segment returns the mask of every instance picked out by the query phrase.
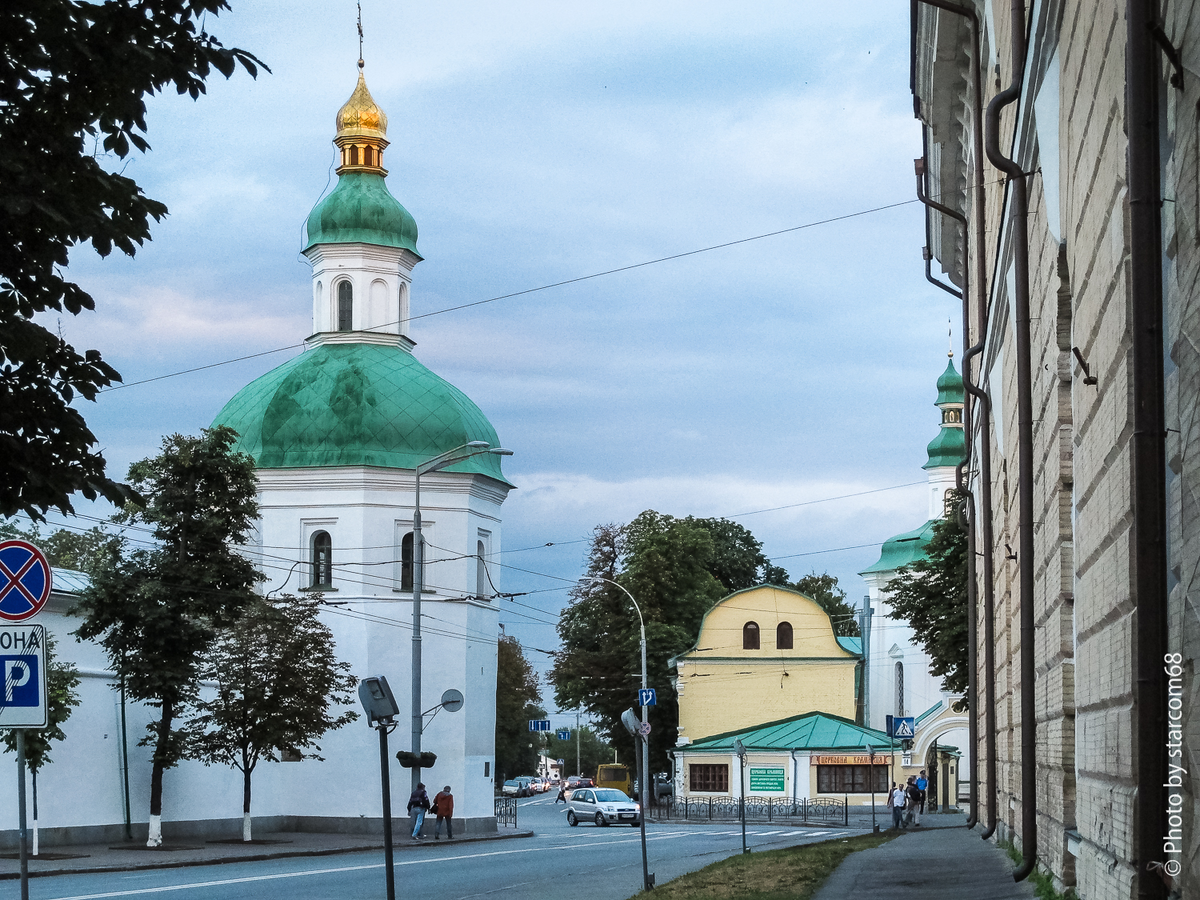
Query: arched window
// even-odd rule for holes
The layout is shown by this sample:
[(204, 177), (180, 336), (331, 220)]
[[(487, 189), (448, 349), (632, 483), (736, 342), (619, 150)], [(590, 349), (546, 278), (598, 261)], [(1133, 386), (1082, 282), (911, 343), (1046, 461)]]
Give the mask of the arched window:
[(312, 540), (311, 554), (312, 588), (328, 588), (332, 586), (332, 548), (330, 535), (325, 531), (318, 531), (313, 535)]
[(414, 538), (413, 533), (409, 532), (402, 537), (401, 558), (401, 590), (411, 592), (413, 588), (414, 556)]
[(490, 588), (488, 576), (485, 561), (485, 555), (486, 549), (483, 541), (477, 541), (477, 568), (476, 577), (477, 583), (476, 596), (481, 599), (485, 598), (490, 596), (492, 592)]
[(777, 627), (777, 649), (793, 649), (793, 629), (789, 622), (780, 622)]
[(903, 663), (898, 661), (895, 665), (896, 705), (896, 716), (901, 717), (905, 716), (905, 705), (904, 672)]
[(350, 165), (358, 165), (359, 161), (359, 148), (353, 144), (350, 148)]
[(338, 331), (351, 331), (353, 327), (353, 288), (350, 281), (341, 281), (338, 286)]
[(760, 632), (758, 624), (752, 621), (746, 623), (743, 627), (743, 649), (748, 650), (756, 650), (760, 649)]

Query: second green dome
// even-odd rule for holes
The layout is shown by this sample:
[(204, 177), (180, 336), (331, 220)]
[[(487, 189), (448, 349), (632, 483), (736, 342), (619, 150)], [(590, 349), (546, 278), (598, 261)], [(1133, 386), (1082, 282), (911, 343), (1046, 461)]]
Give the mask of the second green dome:
[(315, 206), (308, 218), (306, 250), (317, 244), (358, 242), (406, 249), (419, 256), (416, 245), (418, 232), (413, 216), (388, 192), (384, 176), (372, 172), (350, 171), (342, 174), (335, 189)]

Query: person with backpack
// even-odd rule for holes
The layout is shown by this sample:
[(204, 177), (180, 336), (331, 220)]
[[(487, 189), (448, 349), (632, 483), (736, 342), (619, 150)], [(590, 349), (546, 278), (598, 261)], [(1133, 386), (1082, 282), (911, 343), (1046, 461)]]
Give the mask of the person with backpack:
[(418, 783), (417, 789), (413, 791), (407, 804), (407, 808), (413, 824), (411, 839), (421, 840), (421, 830), (426, 812), (430, 807), (430, 802), (423, 783)]
[(906, 825), (913, 825), (920, 826), (920, 820), (919, 809), (921, 792), (916, 783), (916, 778), (913, 776), (909, 776), (905, 789), (906, 801)]

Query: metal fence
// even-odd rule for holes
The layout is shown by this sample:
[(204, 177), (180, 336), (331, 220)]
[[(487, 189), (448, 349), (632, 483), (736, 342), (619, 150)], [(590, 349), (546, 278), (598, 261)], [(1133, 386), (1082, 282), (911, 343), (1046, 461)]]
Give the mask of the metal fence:
[(494, 800), (494, 809), (497, 826), (511, 826), (515, 828), (517, 825), (517, 803), (515, 798), (509, 797), (496, 797)]
[[(750, 796), (745, 798), (745, 815), (747, 820), (782, 821), (792, 823), (848, 824), (849, 809), (847, 799), (827, 797), (793, 799)], [(735, 797), (704, 797), (700, 798), (663, 799), (650, 808), (650, 819), (711, 820), (740, 820), (740, 799)]]

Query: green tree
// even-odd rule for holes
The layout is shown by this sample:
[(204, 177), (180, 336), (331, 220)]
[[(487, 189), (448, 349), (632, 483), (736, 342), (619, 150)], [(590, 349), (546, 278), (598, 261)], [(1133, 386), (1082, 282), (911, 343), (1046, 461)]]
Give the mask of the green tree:
[(273, 602), (257, 599), (249, 604), (235, 623), (221, 630), (199, 669), (201, 678), (216, 683), (215, 696), (195, 702), (195, 712), (184, 725), (188, 757), (205, 763), (229, 765), (243, 775), (243, 840), (251, 841), (251, 780), (259, 760), (279, 762), (282, 750), (304, 757), (322, 759), (317, 741), (326, 733), (358, 719), (357, 713), (344, 708), (354, 700), (351, 693), (357, 683), (348, 663), (337, 660), (331, 630), (318, 618), (320, 599), (283, 596)]
[(258, 514), (253, 459), (231, 450), (237, 433), (220, 426), (195, 437), (174, 435), (165, 439), (159, 456), (132, 464), (127, 477), (143, 498), (144, 506), (127, 506), (124, 519), (152, 526), (157, 547), (120, 556), (114, 554), (97, 571), (75, 610), (84, 616), (76, 637), (99, 640), (129, 696), (159, 710), (141, 743), (154, 747), (151, 778), (149, 847), (161, 845), (162, 775), (184, 756), (184, 735), (176, 723), (196, 694), (199, 662), (221, 628), (230, 625), (255, 598), (253, 586), (262, 578), (249, 560), (234, 548), (247, 541)]
[(503, 635), (498, 640), (495, 750), (496, 774), (499, 779), (535, 773), (541, 745), (541, 736), (528, 731), (528, 720), (545, 718), (545, 710), (541, 706), (542, 696), (537, 674), (524, 655), (520, 642), (514, 637)]
[(172, 87), (197, 99), (213, 69), (229, 78), (239, 64), (254, 77), (259, 61), (243, 50), (226, 48), (204, 30), (207, 18), (229, 8), (225, 0), (107, 0), (6, 0), (0, 11), (0, 294), (0, 516), (23, 511), (37, 521), (51, 507), (70, 513), (73, 492), (122, 504), (129, 498), (124, 488), (107, 477), (97, 441), (73, 403), (78, 396), (93, 401), (100, 389), (121, 379), (94, 349), (81, 352), (33, 319), (48, 310), (75, 314), (95, 308), (92, 296), (65, 276), (70, 249), (87, 242), (103, 257), (115, 248), (131, 256), (150, 236), (150, 220), (161, 220), (168, 209), (145, 195), (118, 163), (134, 149), (147, 151), (145, 96)]
[(950, 517), (935, 522), (931, 539), (924, 549), (924, 556), (900, 568), (888, 587), (894, 614), (907, 621), (914, 630), (916, 639), (931, 659), (930, 673), (942, 677), (943, 690), (964, 694), (968, 685), (967, 580), (967, 538), (962, 528)]
[(819, 574), (814, 571), (792, 584), (793, 588), (818, 603), (831, 619), (835, 635), (854, 637), (859, 636), (858, 611), (846, 601), (846, 594), (839, 586), (838, 579), (828, 574)]
[(614, 748), (603, 740), (602, 736), (586, 724), (578, 729), (572, 728), (570, 740), (559, 740), (553, 732), (547, 736), (547, 756), (552, 759), (564, 759), (565, 763), (562, 769), (564, 776), (572, 774), (594, 777), (598, 766), (603, 762), (612, 761)]

